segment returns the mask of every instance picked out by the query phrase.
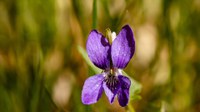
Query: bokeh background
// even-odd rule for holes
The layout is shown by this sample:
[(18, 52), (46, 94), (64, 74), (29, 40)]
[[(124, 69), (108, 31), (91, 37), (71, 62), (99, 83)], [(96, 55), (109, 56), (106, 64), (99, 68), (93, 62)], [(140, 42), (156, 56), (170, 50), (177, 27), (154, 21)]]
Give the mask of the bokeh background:
[[(200, 112), (200, 43), (200, 0), (0, 0), (0, 112), (135, 112)], [(140, 95), (142, 99), (129, 102), (129, 107), (121, 108), (118, 104), (117, 99), (111, 106), (104, 93), (98, 103), (88, 106), (81, 103), (81, 92), (85, 79), (94, 74), (77, 48), (85, 48), (87, 37), (90, 31), (95, 28), (104, 34), (107, 28), (118, 33), (123, 25), (128, 24), (133, 28), (136, 44), (136, 49), (135, 54), (125, 70), (127, 74), (143, 85)]]

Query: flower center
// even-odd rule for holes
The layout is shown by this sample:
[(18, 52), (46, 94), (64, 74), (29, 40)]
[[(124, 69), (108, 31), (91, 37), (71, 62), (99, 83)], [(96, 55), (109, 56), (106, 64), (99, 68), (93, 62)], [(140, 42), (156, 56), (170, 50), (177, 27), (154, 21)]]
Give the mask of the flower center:
[(107, 86), (113, 93), (117, 88), (118, 82), (119, 82), (116, 76), (114, 75), (108, 75), (105, 80)]
[(108, 72), (104, 72), (106, 73), (105, 80), (107, 86), (113, 93), (116, 89), (117, 90), (119, 82), (118, 79), (118, 70), (113, 68), (110, 69), (106, 71)]

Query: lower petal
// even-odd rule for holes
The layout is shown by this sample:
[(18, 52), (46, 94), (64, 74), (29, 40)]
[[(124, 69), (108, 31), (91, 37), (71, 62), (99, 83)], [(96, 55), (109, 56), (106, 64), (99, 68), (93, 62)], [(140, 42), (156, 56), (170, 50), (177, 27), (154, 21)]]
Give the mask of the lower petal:
[(116, 84), (115, 88), (109, 88), (109, 87), (106, 83), (105, 81), (103, 84), (103, 87), (106, 95), (108, 98), (110, 103), (113, 103), (115, 96), (116, 95), (119, 88), (119, 84)]
[(131, 83), (131, 82), (129, 78), (125, 76), (119, 75), (118, 77), (120, 84), (120, 88), (118, 92), (118, 100), (119, 104), (123, 107), (127, 105), (129, 100), (129, 90)]
[(104, 78), (102, 74), (97, 74), (99, 75), (92, 76), (87, 79), (84, 84), (82, 91), (82, 102), (85, 104), (92, 104), (97, 102), (101, 96), (103, 91), (103, 87), (102, 86)]

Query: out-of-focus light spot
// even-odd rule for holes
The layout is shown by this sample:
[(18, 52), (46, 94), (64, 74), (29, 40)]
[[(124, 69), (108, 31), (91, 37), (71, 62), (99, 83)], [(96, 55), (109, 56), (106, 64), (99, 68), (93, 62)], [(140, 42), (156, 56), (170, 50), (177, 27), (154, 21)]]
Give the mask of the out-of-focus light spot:
[(56, 106), (60, 106), (62, 107), (66, 105), (68, 103), (70, 95), (71, 95), (73, 84), (73, 79), (72, 75), (69, 74), (67, 70), (64, 74), (60, 75), (54, 86), (53, 91), (53, 98), (54, 102), (58, 105)]
[(46, 60), (44, 66), (45, 64), (45, 70), (48, 72), (46, 73), (50, 73), (55, 72), (55, 71), (60, 69), (63, 64), (63, 56), (62, 52), (61, 52), (57, 50), (56, 50), (50, 54), (49, 55)]
[(170, 73), (170, 69), (169, 56), (169, 52), (167, 46), (164, 46), (160, 53), (160, 54), (157, 65), (156, 66), (155, 78), (154, 82), (155, 84), (159, 84), (159, 85), (167, 83), (168, 79), (169, 81)]
[(156, 30), (153, 25), (146, 24), (139, 28), (138, 32), (137, 33), (137, 37), (138, 37), (136, 41), (137, 41), (136, 48), (136, 55), (140, 64), (145, 66), (148, 65), (154, 56), (157, 45), (157, 39), (156, 41), (157, 34)]

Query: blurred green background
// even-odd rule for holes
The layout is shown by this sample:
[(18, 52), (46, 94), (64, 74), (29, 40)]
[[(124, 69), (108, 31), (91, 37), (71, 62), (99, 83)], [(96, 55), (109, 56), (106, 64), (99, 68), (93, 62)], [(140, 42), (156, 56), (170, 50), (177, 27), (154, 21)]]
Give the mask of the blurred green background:
[[(200, 0), (0, 0), (0, 112), (132, 112), (135, 110), (137, 112), (200, 112), (200, 43)], [(124, 24), (129, 24), (132, 28), (134, 32), (136, 44), (136, 51), (134, 56), (125, 70), (130, 76), (142, 84), (141, 99), (136, 101), (129, 101), (129, 107), (121, 108), (118, 104), (117, 99), (111, 106), (104, 93), (98, 103), (88, 106), (81, 103), (81, 91), (85, 79), (94, 74), (77, 48), (80, 46), (85, 49), (87, 37), (90, 31), (94, 28), (105, 34), (106, 28), (109, 28), (118, 34), (121, 28)]]

